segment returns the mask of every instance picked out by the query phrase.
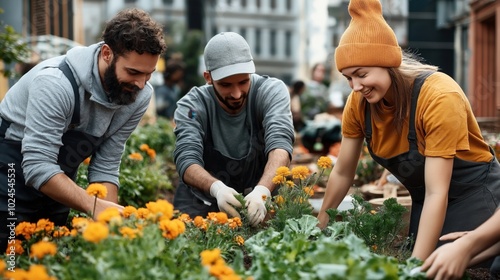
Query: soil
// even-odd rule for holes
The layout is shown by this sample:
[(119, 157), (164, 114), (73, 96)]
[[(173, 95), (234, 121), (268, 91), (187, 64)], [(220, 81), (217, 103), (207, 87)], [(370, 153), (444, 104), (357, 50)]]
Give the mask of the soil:
[(498, 277), (496, 278), (490, 278), (490, 274), (489, 269), (485, 268), (476, 268), (474, 269), (467, 269), (466, 271), (471, 280), (481, 280), (485, 279), (486, 280), (495, 279), (499, 279)]

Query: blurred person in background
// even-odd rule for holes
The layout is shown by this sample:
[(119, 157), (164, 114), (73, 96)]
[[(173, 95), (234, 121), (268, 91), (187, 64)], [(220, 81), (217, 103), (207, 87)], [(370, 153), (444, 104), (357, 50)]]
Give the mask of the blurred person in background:
[(181, 85), (184, 75), (185, 71), (185, 67), (183, 62), (177, 59), (171, 59), (167, 61), (163, 75), (164, 83), (160, 86), (155, 89), (155, 95), (156, 111), (158, 116), (164, 117), (169, 119), (173, 119), (175, 109), (177, 108), (177, 102), (180, 97), (181, 93)]

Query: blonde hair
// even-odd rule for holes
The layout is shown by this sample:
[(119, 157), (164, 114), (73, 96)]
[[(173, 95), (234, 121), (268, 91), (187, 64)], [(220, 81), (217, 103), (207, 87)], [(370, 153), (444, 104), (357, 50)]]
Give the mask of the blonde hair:
[[(388, 71), (392, 81), (390, 91), (394, 92), (395, 114), (393, 124), (399, 134), (401, 133), (404, 122), (409, 115), (412, 93), (413, 85), (416, 77), (423, 73), (430, 71), (438, 71), (438, 67), (433, 65), (422, 63), (422, 59), (413, 53), (403, 52), (402, 61), (400, 67), (388, 68)], [(375, 104), (370, 104), (370, 108), (373, 116), (377, 119), (381, 119), (381, 106), (379, 102)], [(362, 102), (367, 102), (363, 97)]]

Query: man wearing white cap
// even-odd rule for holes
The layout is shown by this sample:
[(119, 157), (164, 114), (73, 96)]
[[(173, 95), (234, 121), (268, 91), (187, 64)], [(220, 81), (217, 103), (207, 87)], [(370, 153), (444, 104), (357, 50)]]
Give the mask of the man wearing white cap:
[(194, 88), (178, 102), (178, 107), (174, 115), (176, 140), (174, 159), (181, 179), (174, 198), (174, 205), (180, 212), (188, 214), (192, 217), (199, 216), (205, 217), (208, 213), (222, 211), (234, 217), (239, 215), (235, 208), (243, 207), (233, 195), (240, 193), (244, 195), (250, 223), (255, 226), (261, 223), (266, 214), (265, 198), (270, 196), (275, 187), (272, 180), (278, 167), (289, 165), (293, 148), (294, 134), (290, 106), (290, 97), (286, 86), (281, 80), (255, 74), (255, 67), (249, 45), (242, 36), (233, 32), (225, 32), (215, 35), (207, 44), (204, 51), (206, 69), (204, 75), (207, 85)]

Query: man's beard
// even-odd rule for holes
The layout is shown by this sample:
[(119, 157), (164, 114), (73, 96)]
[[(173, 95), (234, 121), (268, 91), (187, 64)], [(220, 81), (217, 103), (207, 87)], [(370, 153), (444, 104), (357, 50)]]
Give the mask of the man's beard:
[(248, 94), (247, 93), (243, 94), (243, 95), (239, 104), (235, 106), (236, 105), (232, 105), (229, 101), (231, 100), (235, 100), (235, 99), (231, 97), (225, 98), (221, 96), (215, 87), (214, 85), (213, 87), (214, 91), (218, 100), (231, 110), (237, 111), (237, 110), (241, 109), (244, 104)]
[(118, 105), (128, 105), (132, 103), (136, 100), (140, 88), (134, 85), (128, 83), (120, 82), (117, 77), (116, 72), (116, 62), (114, 58), (111, 63), (104, 73), (104, 87), (108, 94), (109, 100), (114, 103)]

